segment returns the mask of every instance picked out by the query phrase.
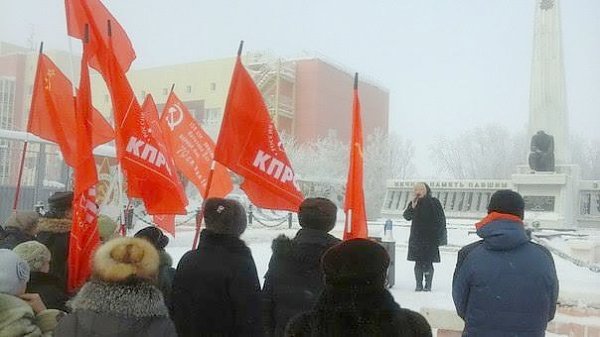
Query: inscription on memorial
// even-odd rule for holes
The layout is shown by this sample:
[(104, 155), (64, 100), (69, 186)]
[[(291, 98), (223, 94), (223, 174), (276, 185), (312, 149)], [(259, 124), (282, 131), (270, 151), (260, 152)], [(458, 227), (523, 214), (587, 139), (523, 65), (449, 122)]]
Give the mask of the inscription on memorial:
[(555, 208), (555, 196), (525, 196), (523, 197), (525, 204), (525, 210), (528, 211), (551, 212), (553, 212)]

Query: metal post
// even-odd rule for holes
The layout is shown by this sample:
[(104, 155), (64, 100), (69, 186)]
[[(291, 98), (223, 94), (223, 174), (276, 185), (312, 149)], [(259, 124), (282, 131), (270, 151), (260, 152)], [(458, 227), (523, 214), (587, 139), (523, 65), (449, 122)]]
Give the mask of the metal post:
[(292, 227), (292, 212), (289, 212), (288, 215), (288, 228), (291, 229)]
[(37, 201), (40, 196), (40, 192), (43, 190), (44, 182), (44, 178), (46, 174), (46, 154), (45, 150), (46, 148), (46, 144), (41, 143), (38, 148), (39, 150), (37, 158), (36, 169), (36, 177), (34, 187), (34, 199), (33, 197), (34, 202)]
[(253, 222), (253, 206), (251, 203), (248, 208), (249, 209), (248, 214), (248, 223), (251, 225)]
[(384, 228), (384, 233), (383, 237), (381, 241), (382, 246), (386, 249), (390, 258), (390, 264), (387, 272), (386, 283), (387, 287), (390, 288), (394, 286), (395, 282), (395, 241), (393, 237), (393, 224), (392, 220), (388, 219), (385, 223)]

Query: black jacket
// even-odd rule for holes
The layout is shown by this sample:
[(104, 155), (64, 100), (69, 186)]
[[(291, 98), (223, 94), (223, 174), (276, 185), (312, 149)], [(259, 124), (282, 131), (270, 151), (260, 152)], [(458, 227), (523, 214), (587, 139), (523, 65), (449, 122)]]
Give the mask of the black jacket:
[(162, 293), (165, 301), (166, 306), (171, 310), (172, 309), (171, 302), (172, 286), (175, 274), (175, 270), (172, 266), (173, 262), (171, 256), (164, 250), (159, 250), (159, 263), (158, 286)]
[(157, 287), (145, 282), (127, 284), (121, 283), (108, 283), (97, 281), (90, 281), (85, 284), (71, 303), (74, 312), (62, 318), (54, 331), (54, 337), (171, 337), (177, 336), (173, 323), (168, 316), (168, 312), (160, 291)]
[(205, 229), (201, 234), (198, 249), (186, 253), (179, 262), (174, 279), (172, 295), (173, 319), (180, 337), (199, 337), (203, 336), (220, 337), (246, 337), (263, 336), (262, 327), (260, 295), (260, 286), (254, 261), (250, 251), (243, 241), (236, 237), (229, 235), (217, 234)]
[(312, 309), (324, 287), (323, 276), (320, 266), (321, 257), (327, 249), (341, 241), (325, 232), (309, 228), (299, 230), (293, 240), (283, 235), (274, 240), (272, 246), (273, 254), (271, 258), (263, 289), (263, 301), (265, 332), (267, 336), (283, 336), (286, 324), (295, 315)]
[(440, 258), (438, 246), (442, 244), (445, 226), (445, 218), (443, 210), (439, 200), (431, 196), (428, 189), (428, 194), (419, 200), (414, 210), (410, 201), (403, 215), (406, 220), (412, 220), (410, 231), (408, 253), (407, 259), (411, 261), (434, 262), (440, 262)]
[(66, 289), (67, 277), (67, 262), (69, 247), (70, 234), (72, 221), (68, 219), (43, 218), (39, 220), (39, 232), (36, 239), (50, 250), (51, 254), (50, 274), (59, 279), (64, 289)]
[(68, 311), (66, 305), (68, 297), (61, 283), (57, 278), (50, 274), (41, 272), (31, 272), (29, 281), (27, 285), (26, 293), (38, 293), (48, 309), (57, 309), (66, 312)]
[(295, 337), (411, 337), (432, 336), (431, 328), (423, 316), (410, 310), (401, 308), (394, 300), (391, 294), (385, 289), (358, 292), (345, 290), (338, 290), (327, 287), (323, 292), (313, 310), (300, 315), (291, 320), (287, 327), (285, 336)]
[(0, 234), (0, 249), (11, 249), (11, 250), (19, 244), (25, 242), (35, 240), (35, 237), (29, 235), (17, 228), (9, 227), (5, 229)]

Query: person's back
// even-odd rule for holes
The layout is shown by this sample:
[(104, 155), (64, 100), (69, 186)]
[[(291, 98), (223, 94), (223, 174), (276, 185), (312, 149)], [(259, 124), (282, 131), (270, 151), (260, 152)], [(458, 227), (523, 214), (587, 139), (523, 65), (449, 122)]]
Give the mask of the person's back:
[(260, 284), (251, 252), (239, 237), (246, 228), (245, 212), (240, 204), (231, 200), (216, 198), (211, 198), (206, 201), (205, 208), (206, 229), (201, 232), (198, 249), (186, 253), (179, 262), (173, 283), (172, 298), (172, 316), (180, 337), (194, 336), (229, 337), (262, 336), (262, 326), (260, 304)]
[(55, 336), (84, 337), (94, 336), (99, 337), (117, 336), (124, 337), (173, 337), (177, 336), (174, 324), (170, 319), (160, 290), (155, 286), (159, 263), (158, 253), (150, 243), (143, 239), (122, 237), (110, 240), (98, 248), (94, 255), (91, 279), (81, 288), (73, 300), (69, 302), (73, 312), (61, 319), (55, 331)]
[(301, 228), (293, 239), (288, 238), (282, 235), (274, 240), (272, 246), (273, 253), (265, 279), (263, 290), (263, 302), (265, 331), (267, 335), (279, 337), (283, 335), (286, 324), (292, 317), (304, 311), (312, 309), (324, 287), (323, 276), (320, 266), (320, 261), (323, 254), (327, 249), (341, 241), (327, 233), (335, 226), (337, 207), (329, 200), (322, 198), (308, 198), (301, 204), (298, 216)]
[(285, 336), (292, 337), (335, 337), (358, 336), (395, 337), (432, 336), (431, 328), (423, 316), (415, 312), (400, 307), (389, 292), (385, 288), (386, 271), (389, 265), (389, 257), (383, 247), (373, 241), (362, 239), (352, 239), (328, 249), (322, 260), (322, 266), (325, 276), (325, 288), (313, 309), (293, 318), (287, 325)]
[[(547, 324), (554, 316), (558, 291), (558, 282), (552, 257), (548, 250), (541, 246), (529, 241), (521, 221), (522, 213), (512, 214), (500, 209), (503, 213), (499, 213), (497, 209), (492, 209), (489, 215), (477, 225), (477, 233), (483, 240), (464, 247), (459, 253), (453, 284), (453, 297), (458, 314), (465, 320), (465, 336), (544, 336)], [(504, 198), (508, 195), (519, 200), (513, 193), (504, 194)], [(496, 196), (489, 204), (494, 208)]]

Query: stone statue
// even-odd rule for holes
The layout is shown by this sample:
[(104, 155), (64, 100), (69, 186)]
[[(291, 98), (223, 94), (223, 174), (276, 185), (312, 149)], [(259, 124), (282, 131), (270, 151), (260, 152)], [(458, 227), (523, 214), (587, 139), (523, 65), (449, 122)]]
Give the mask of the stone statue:
[(532, 137), (530, 146), (529, 163), (530, 168), (535, 171), (551, 172), (555, 170), (554, 145), (554, 137), (540, 130)]

